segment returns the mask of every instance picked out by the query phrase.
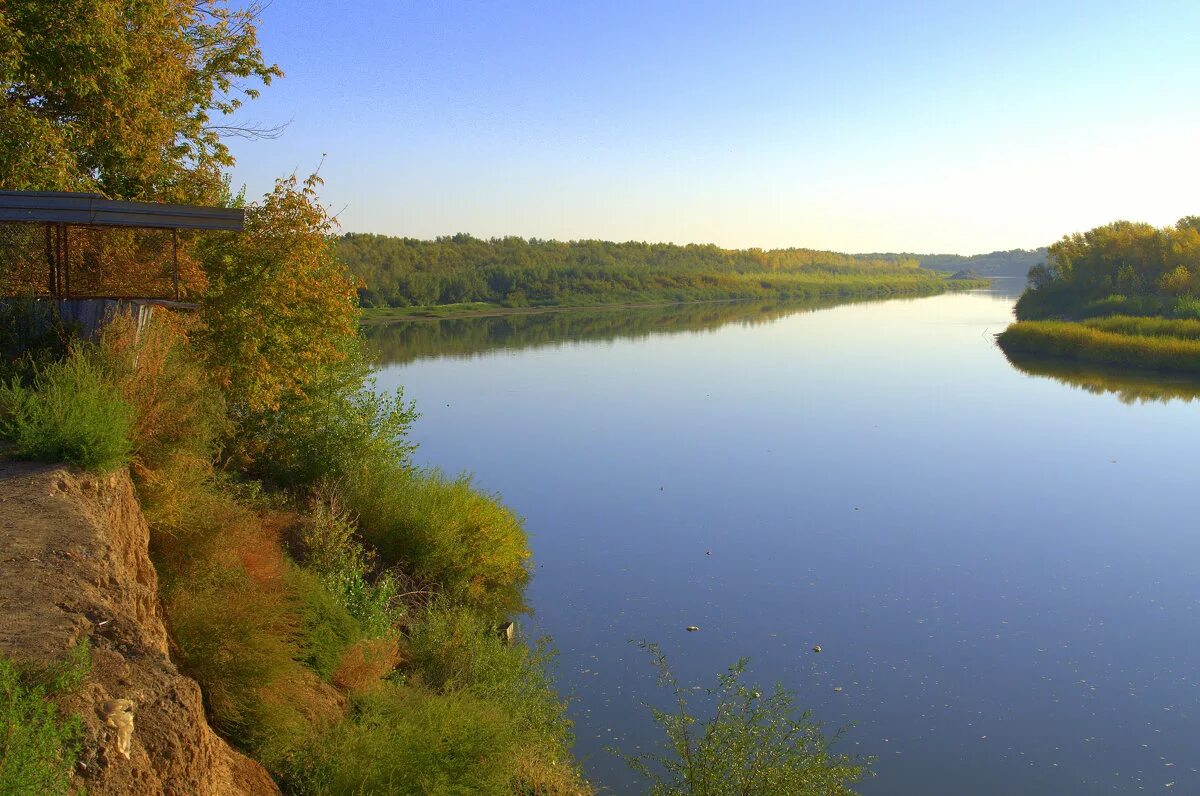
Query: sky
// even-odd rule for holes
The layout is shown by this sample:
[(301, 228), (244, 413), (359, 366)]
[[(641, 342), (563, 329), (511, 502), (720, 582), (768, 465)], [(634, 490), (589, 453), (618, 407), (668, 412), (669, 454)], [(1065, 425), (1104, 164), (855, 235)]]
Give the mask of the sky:
[(1163, 225), (1200, 212), (1200, 107), (1194, 91), (1200, 80), (1200, 2), (982, 0), (977, 2), (711, 2), (358, 0), (342, 3), (276, 0), (262, 14), (259, 31), (264, 55), (286, 72), (240, 113), (239, 122), (289, 125), (278, 140), (232, 141), (235, 183), (260, 196), (281, 176), (321, 169), (323, 196), (345, 230), (427, 238), (464, 232), (472, 235), (715, 243), (729, 248), (794, 246), (852, 252), (976, 253), (1046, 245), (1065, 235), (1123, 218)]

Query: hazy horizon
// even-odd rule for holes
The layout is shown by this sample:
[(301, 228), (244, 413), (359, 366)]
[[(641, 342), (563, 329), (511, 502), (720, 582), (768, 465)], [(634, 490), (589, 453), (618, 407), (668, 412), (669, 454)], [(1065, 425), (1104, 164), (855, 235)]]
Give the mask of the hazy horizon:
[(1188, 34), (1200, 23), (1200, 6), (1171, 1), (1146, 10), (1115, 3), (972, 4), (759, 4), (744, 9), (713, 3), (612, 3), (591, 7), (536, 2), (510, 8), (460, 2), (431, 7), (368, 0), (336, 10), (308, 0), (268, 6), (261, 27), (264, 54), (287, 73), (241, 113), (241, 121), (289, 125), (280, 141), (233, 141), (236, 182), (261, 195), (276, 177), (322, 165), (325, 198), (347, 230), (429, 239), (462, 231), (478, 236), (714, 243), (724, 248), (806, 248), (847, 252), (978, 253), (1045, 246), (1065, 235), (1123, 218), (1165, 226), (1200, 209), (1190, 188), (1200, 176), (1193, 150), (1200, 114), (1189, 94), (1200, 71)]

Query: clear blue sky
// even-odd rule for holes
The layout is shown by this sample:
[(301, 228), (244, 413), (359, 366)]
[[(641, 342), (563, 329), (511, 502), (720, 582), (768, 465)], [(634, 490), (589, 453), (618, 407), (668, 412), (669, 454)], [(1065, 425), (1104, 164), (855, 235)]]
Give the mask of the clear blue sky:
[(325, 196), (346, 229), (428, 238), (457, 232), (549, 238), (712, 242), (731, 247), (803, 246), (848, 251), (976, 252), (1043, 245), (1065, 234), (1124, 217), (1163, 225), (1200, 210), (1200, 38), (1200, 3), (1192, 2), (673, 2), (429, 2), (274, 0), (259, 26), (265, 54), (287, 73), (244, 112), (243, 121), (292, 122), (279, 141), (233, 142), (236, 181), (257, 195), (269, 189), (274, 177), (315, 167), (324, 153)]

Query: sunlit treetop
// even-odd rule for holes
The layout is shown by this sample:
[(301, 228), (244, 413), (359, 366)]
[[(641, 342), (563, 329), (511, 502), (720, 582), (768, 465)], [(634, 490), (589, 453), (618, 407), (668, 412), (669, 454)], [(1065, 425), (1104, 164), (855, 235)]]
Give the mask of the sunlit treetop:
[(258, 4), (233, 9), (223, 0), (7, 0), (0, 9), (0, 188), (14, 190), (90, 190), (115, 198), (211, 203), (221, 198), (221, 171), (234, 163), (222, 136), (272, 133), (239, 126), (229, 118), (245, 100), (257, 97), (257, 87), (283, 74), (277, 66), (265, 63), (257, 38)]

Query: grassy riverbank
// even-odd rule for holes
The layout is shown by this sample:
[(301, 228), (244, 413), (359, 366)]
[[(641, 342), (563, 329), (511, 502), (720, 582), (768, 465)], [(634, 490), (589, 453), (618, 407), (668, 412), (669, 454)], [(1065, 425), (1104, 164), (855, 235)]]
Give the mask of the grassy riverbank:
[(632, 309), (771, 300), (776, 301), (797, 301), (844, 300), (933, 295), (950, 290), (985, 289), (991, 282), (986, 279), (953, 279), (931, 272), (923, 271), (917, 274), (906, 273), (890, 277), (881, 276), (815, 280), (795, 280), (781, 289), (760, 294), (756, 291), (738, 291), (738, 294), (713, 298), (685, 298), (678, 294), (639, 295), (638, 300), (588, 301), (588, 297), (578, 297), (578, 301), (534, 306), (514, 306), (502, 303), (472, 302), (410, 306), (367, 307), (363, 309), (363, 321), (369, 323), (480, 317), (494, 317), (543, 313), (614, 309)]
[(1186, 373), (1200, 373), (1200, 321), (1122, 316), (1112, 316), (1078, 322), (1054, 321), (1024, 321), (1013, 324), (998, 336), (998, 342), (1006, 352), (1042, 355), (1088, 363), (1143, 370), (1156, 370)]

